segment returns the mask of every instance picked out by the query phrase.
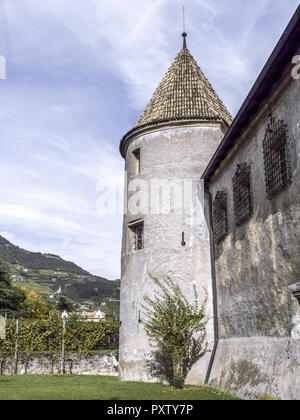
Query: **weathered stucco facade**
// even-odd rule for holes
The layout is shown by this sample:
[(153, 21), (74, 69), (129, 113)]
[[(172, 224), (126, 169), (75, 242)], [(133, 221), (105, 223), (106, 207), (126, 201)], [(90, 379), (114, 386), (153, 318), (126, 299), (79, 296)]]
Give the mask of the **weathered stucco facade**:
[[(153, 368), (153, 352), (157, 349), (151, 347), (143, 327), (144, 312), (142, 308), (145, 296), (152, 298), (155, 290), (152, 276), (162, 280), (169, 277), (178, 284), (188, 299), (193, 298), (193, 287), (196, 286), (200, 302), (204, 303), (207, 296), (207, 315), (213, 319), (213, 303), (210, 252), (210, 235), (204, 203), (204, 184), (200, 179), (202, 173), (221, 141), (231, 121), (231, 116), (186, 47), (185, 34), (182, 49), (166, 74), (134, 129), (125, 135), (121, 142), (120, 151), (125, 160), (126, 179), (125, 194), (127, 201), (125, 208), (122, 253), (119, 372), (121, 379), (132, 380), (153, 381), (157, 380)], [(210, 319), (207, 329), (206, 339), (209, 347), (207, 354), (193, 368), (186, 379), (191, 383), (204, 382), (214, 341), (214, 320)]]
[[(214, 295), (217, 335), (209, 378), (210, 385), (231, 391), (243, 397), (254, 398), (259, 394), (265, 393), (285, 399), (300, 399), (300, 224), (300, 78), (293, 67), (300, 52), (299, 43), (300, 8), (298, 9), (213, 158), (203, 174), (206, 189), (211, 198), (213, 220), (217, 221), (217, 197), (226, 197), (226, 204), (222, 209), (226, 227), (224, 236), (214, 240), (215, 285), (217, 290)], [(235, 192), (234, 182), (241, 168), (247, 168), (247, 177), (243, 179), (242, 196)], [(238, 207), (247, 202), (251, 210), (247, 218), (239, 224), (237, 216)], [(242, 202), (236, 204), (237, 196)]]
[[(136, 210), (148, 203), (144, 212), (133, 213), (129, 211), (124, 220), (122, 261), (120, 349), (119, 370), (121, 379), (151, 381), (155, 380), (148, 367), (152, 352), (143, 328), (142, 320), (143, 314), (142, 306), (145, 295), (153, 297), (154, 285), (151, 275), (161, 279), (168, 276), (178, 283), (188, 298), (192, 298), (193, 284), (198, 288), (202, 302), (208, 291), (208, 314), (212, 318), (213, 313), (212, 306), (211, 273), (209, 232), (204, 212), (204, 193), (200, 177), (206, 164), (224, 136), (219, 124), (202, 123), (195, 126), (171, 127), (149, 133), (138, 137), (132, 141), (127, 150), (126, 159), (128, 202), (130, 209), (137, 202)], [(168, 195), (170, 185), (177, 187), (187, 198), (175, 212), (165, 208), (156, 208), (158, 201), (156, 195), (156, 181), (167, 187), (164, 191), (166, 205), (170, 202)], [(139, 250), (131, 249), (129, 226), (135, 220), (144, 220), (144, 248)], [(187, 382), (194, 383), (204, 382), (209, 360), (209, 353), (190, 372)], [(139, 176), (132, 175), (133, 150), (140, 149), (141, 166)], [(213, 320), (208, 325), (207, 338), (211, 349), (213, 345)], [(182, 232), (184, 232), (185, 246), (182, 246)], [(153, 194), (155, 202), (151, 202)], [(134, 191), (130, 192), (130, 185)], [(136, 187), (141, 189), (136, 192)]]
[[(299, 175), (300, 137), (300, 96), (299, 81), (291, 79), (283, 88), (282, 92), (265, 108), (259, 117), (236, 144), (235, 148), (211, 181), (209, 190), (213, 199), (220, 190), (227, 192), (227, 206), (228, 236), (216, 248), (216, 265), (217, 301), (220, 340), (211, 376), (210, 383), (237, 392), (253, 396), (260, 392), (270, 392), (283, 397), (300, 397), (300, 335), (296, 341), (291, 338), (294, 314), (297, 309), (295, 299), (287, 287), (298, 282), (300, 277), (300, 179)], [(264, 164), (263, 141), (268, 123), (270, 113), (286, 122), (288, 131), (288, 147), (292, 177), (292, 184), (271, 201), (266, 195)], [(253, 198), (253, 216), (241, 226), (235, 226), (232, 181), (237, 165), (246, 162), (251, 167), (251, 183)], [(236, 382), (231, 379), (239, 378)]]

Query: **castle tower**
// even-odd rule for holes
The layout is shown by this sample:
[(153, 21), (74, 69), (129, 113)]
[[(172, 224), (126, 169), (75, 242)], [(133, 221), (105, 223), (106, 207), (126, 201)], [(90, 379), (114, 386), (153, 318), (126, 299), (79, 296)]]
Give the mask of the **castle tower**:
[[(122, 380), (153, 381), (148, 363), (152, 356), (152, 349), (143, 328), (143, 297), (147, 295), (153, 297), (154, 287), (150, 274), (161, 279), (169, 276), (179, 284), (187, 297), (192, 297), (193, 285), (196, 285), (201, 300), (205, 297), (204, 287), (208, 293), (208, 314), (213, 317), (212, 287), (210, 253), (210, 242), (206, 210), (204, 210), (204, 190), (200, 182), (201, 175), (216, 150), (231, 122), (231, 116), (190, 53), (186, 46), (186, 34), (184, 33), (183, 49), (179, 53), (157, 89), (137, 124), (121, 141), (120, 151), (125, 160), (126, 177), (125, 196), (127, 200), (124, 219), (122, 254), (119, 375)], [(187, 382), (196, 384), (204, 382), (210, 357), (210, 352), (195, 365), (187, 378)], [(210, 320), (207, 330), (207, 337), (211, 351), (214, 339), (213, 320)]]

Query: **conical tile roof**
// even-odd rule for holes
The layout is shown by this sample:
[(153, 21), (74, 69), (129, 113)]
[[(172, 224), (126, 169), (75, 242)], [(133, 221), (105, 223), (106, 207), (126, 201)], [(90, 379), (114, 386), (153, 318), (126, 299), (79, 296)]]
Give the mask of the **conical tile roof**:
[(172, 121), (190, 120), (209, 121), (221, 121), (229, 126), (232, 121), (232, 117), (191, 54), (188, 49), (183, 48), (179, 53), (171, 66), (165, 75), (135, 127), (124, 137), (121, 143), (121, 152), (126, 139), (140, 129), (158, 125)]

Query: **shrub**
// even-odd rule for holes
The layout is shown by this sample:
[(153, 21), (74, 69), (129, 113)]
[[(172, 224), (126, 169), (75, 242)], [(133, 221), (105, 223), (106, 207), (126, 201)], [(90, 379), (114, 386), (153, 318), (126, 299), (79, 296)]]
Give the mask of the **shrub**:
[(207, 296), (204, 303), (199, 307), (199, 301), (196, 287), (193, 287), (193, 299), (190, 303), (183, 293), (179, 286), (169, 278), (160, 281), (156, 278), (152, 277), (157, 289), (155, 296), (152, 300), (147, 296), (144, 297), (145, 303), (144, 307), (146, 318), (144, 324), (146, 332), (150, 339), (154, 339), (159, 349), (155, 354), (156, 359), (168, 366), (168, 356), (172, 370), (171, 375), (167, 373), (166, 375), (173, 384), (175, 388), (182, 388), (186, 377), (193, 364), (205, 354), (207, 347), (204, 343), (206, 326), (208, 321), (205, 315)]

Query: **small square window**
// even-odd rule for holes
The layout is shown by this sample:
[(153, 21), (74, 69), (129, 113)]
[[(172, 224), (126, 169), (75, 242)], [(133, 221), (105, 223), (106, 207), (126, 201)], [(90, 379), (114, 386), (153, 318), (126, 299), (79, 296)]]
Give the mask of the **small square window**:
[(129, 227), (129, 232), (130, 250), (140, 250), (144, 248), (144, 224), (143, 220), (138, 222), (131, 223), (128, 227)]
[(140, 174), (140, 168), (141, 170), (140, 163), (140, 149), (136, 149), (136, 150), (132, 152), (133, 158), (133, 174), (136, 175)]

